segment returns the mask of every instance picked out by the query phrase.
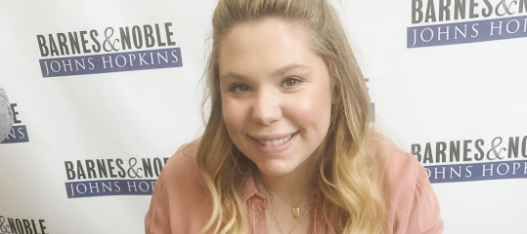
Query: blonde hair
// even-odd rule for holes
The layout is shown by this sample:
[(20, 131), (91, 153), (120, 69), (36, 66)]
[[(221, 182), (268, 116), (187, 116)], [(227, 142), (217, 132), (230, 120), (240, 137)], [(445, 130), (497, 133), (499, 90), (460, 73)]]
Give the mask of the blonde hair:
[(210, 218), (201, 231), (203, 233), (237, 234), (247, 232), (249, 226), (245, 204), (240, 195), (242, 181), (251, 171), (253, 163), (238, 150), (231, 140), (227, 132), (222, 113), (218, 65), (218, 56), (222, 41), (235, 25), (249, 21), (256, 22), (265, 18), (274, 17), (293, 23), (303, 24), (307, 30), (313, 50), (324, 59), (334, 87), (336, 100), (331, 111), (331, 124), (326, 138), (320, 147), (322, 154), (318, 178), (318, 184), (321, 194), (320, 205), (327, 227), (335, 233), (358, 234), (376, 234), (385, 232), (386, 202), (379, 183), (380, 171), (375, 166), (367, 149), (367, 136), (371, 129), (371, 104), (363, 76), (357, 63), (343, 28), (335, 11), (326, 0), (219, 0), (213, 18), (212, 50), (207, 67), (204, 104), (210, 101), (210, 114), (203, 134), (199, 142), (196, 159), (203, 180), (211, 195), (212, 207)]

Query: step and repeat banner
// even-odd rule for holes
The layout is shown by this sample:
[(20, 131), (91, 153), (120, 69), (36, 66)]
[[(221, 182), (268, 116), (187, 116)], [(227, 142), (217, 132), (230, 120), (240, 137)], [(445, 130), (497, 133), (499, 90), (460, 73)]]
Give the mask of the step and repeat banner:
[[(144, 233), (144, 218), (157, 177), (168, 159), (180, 145), (198, 137), (204, 128), (201, 112), (202, 78), (210, 47), (211, 19), (217, 0), (87, 1), (20, 1), (0, 0), (0, 85), (8, 94), (15, 123), (8, 137), (0, 145), (0, 234), (39, 234)], [(417, 158), (426, 168), (441, 205), (446, 233), (526, 234), (527, 184), (527, 0), (446, 0), (340, 1), (334, 0), (333, 4), (338, 10), (365, 75), (374, 106), (376, 127)]]

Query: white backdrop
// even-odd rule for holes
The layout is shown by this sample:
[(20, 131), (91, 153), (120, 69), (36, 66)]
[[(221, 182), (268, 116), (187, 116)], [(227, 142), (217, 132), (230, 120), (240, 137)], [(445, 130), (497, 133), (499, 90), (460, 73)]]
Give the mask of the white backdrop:
[[(106, 1), (16, 1), (0, 0), (0, 84), (9, 96), (17, 120), (9, 138), (0, 145), (0, 233), (64, 234), (113, 233), (144, 233), (143, 219), (148, 207), (153, 183), (164, 162), (182, 144), (199, 136), (203, 126), (200, 112), (201, 80), (209, 48), (212, 14), (216, 0), (188, 1), (175, 0), (129, 1), (120, 0)], [(362, 69), (368, 79), (368, 86), (375, 106), (377, 126), (405, 149), (417, 156), (428, 169), (441, 206), (446, 233), (518, 234), (525, 233), (527, 185), (527, 74), (527, 0), (466, 1), (465, 16), (455, 17), (455, 4), (440, 11), (440, 1), (399, 0), (395, 1), (333, 1), (340, 13)], [(136, 36), (136, 48), (131, 35), (131, 49), (122, 48), (121, 27), (132, 35), (142, 36), (142, 44)], [(77, 37), (80, 53), (73, 54), (70, 35)], [(414, 47), (413, 30), (420, 33)], [(87, 50), (82, 49), (82, 33)], [(156, 40), (150, 47), (146, 40)], [(45, 64), (52, 69), (48, 75)]]

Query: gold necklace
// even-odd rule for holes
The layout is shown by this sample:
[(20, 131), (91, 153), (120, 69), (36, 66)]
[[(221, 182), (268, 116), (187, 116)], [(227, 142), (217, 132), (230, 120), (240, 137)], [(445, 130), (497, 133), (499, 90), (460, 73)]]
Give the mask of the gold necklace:
[[(263, 179), (261, 179), (271, 186), (272, 189), (281, 197), (288, 203), (292, 206), (293, 206), (292, 210), (293, 218), (296, 219), (300, 219), (300, 210), (299, 206), (294, 206), (292, 202), (289, 201), (289, 200), (279, 193), (277, 189), (269, 183)], [(265, 188), (262, 183), (262, 188), (263, 186), (265, 191)], [(258, 176), (260, 179), (259, 173)]]
[[(271, 214), (280, 232), (280, 234), (282, 234), (284, 233), (274, 212), (274, 208), (272, 204), (271, 199), (268, 199), (271, 212)], [(309, 212), (310, 211), (312, 206), (309, 206), (308, 210), (302, 215), (293, 227), (289, 232), (288, 234), (291, 234), (293, 231), (299, 224), (303, 219)], [(266, 194), (267, 196), (267, 191)]]

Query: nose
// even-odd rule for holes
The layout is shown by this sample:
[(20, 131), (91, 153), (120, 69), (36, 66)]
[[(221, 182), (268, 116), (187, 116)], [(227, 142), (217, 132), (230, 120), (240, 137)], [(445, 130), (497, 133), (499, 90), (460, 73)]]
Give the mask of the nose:
[(262, 125), (267, 126), (279, 120), (282, 116), (280, 101), (280, 96), (274, 93), (270, 90), (261, 90), (255, 97), (255, 99), (252, 116), (253, 121)]

